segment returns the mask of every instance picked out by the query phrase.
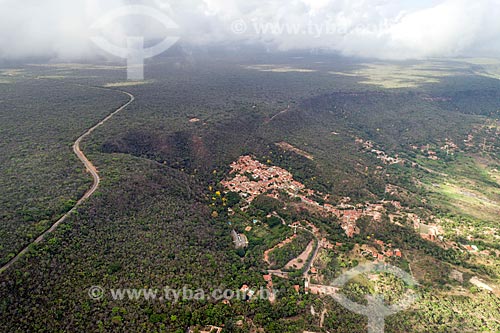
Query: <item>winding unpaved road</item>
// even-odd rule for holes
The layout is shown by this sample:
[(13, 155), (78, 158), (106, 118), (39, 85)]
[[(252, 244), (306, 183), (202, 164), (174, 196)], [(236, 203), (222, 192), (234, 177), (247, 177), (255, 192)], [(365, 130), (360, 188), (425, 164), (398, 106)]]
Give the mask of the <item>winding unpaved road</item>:
[(290, 112), (291, 106), (292, 105), (288, 105), (287, 108), (281, 111), (275, 115), (270, 118), (266, 123), (268, 123), (272, 121), (281, 115), (288, 112), (289, 110)]
[(65, 214), (58, 220), (47, 230), (40, 235), (31, 243), (22, 250), (6, 264), (0, 268), (0, 274), (1, 274), (8, 269), (15, 263), (25, 254), (27, 253), (32, 245), (39, 244), (73, 213), (74, 213), (79, 206), (91, 196), (95, 193), (99, 186), (100, 180), (97, 169), (81, 150), (80, 145), (82, 141), (98, 128), (103, 125), (118, 113), (122, 111), (130, 105), (136, 99), (133, 95), (127, 92), (119, 90), (103, 88), (98, 89), (113, 90), (125, 94), (130, 98), (129, 101), (110, 114), (98, 123), (89, 129), (77, 139), (73, 145), (73, 150), (76, 155), (85, 166), (87, 171), (93, 176), (93, 183), (91, 187), (77, 202), (70, 211)]

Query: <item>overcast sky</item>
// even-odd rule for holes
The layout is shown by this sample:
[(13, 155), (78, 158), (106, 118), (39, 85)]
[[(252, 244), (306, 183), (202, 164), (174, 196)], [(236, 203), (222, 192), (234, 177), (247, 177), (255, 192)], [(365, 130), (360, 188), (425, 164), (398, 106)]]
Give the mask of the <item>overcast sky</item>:
[[(160, 38), (167, 34), (180, 36), (182, 42), (205, 45), (253, 43), (265, 44), (271, 49), (285, 50), (323, 48), (349, 56), (374, 57), (382, 59), (404, 59), (434, 57), (473, 56), (500, 57), (500, 0), (281, 0), (58, 0), (0, 0), (0, 59), (21, 59), (27, 57), (49, 57), (64, 60), (73, 60), (95, 56), (98, 50), (89, 39), (92, 35), (100, 34), (116, 45), (124, 45), (124, 34), (144, 34), (146, 38)], [(172, 19), (178, 26), (178, 30), (166, 32), (163, 26), (153, 19), (134, 17), (120, 19), (96, 32), (91, 26), (101, 17), (116, 8), (132, 4), (141, 4), (156, 8)]]

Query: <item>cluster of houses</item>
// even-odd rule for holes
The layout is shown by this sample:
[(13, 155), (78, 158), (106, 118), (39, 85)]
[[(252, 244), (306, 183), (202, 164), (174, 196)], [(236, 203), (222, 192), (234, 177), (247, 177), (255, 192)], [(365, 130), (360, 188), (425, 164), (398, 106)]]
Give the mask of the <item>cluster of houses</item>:
[[(422, 223), (421, 219), (415, 214), (409, 213), (408, 212), (407, 216), (413, 223), (415, 229), (420, 235), (424, 239), (428, 241), (435, 242), (439, 243), (446, 247), (450, 248), (454, 248), (462, 251), (466, 251), (472, 254), (487, 256), (491, 255), (493, 251), (487, 250), (480, 250), (476, 245), (472, 244), (459, 244), (455, 242), (449, 242), (442, 236), (443, 232), (442, 227), (437, 225), (427, 224)], [(469, 236), (467, 238), (469, 241), (473, 241), (473, 237)], [(500, 251), (496, 251), (496, 255), (500, 255)]]
[(436, 225), (430, 225), (422, 223), (420, 218), (415, 214), (414, 214), (409, 213), (408, 216), (413, 223), (414, 227), (415, 230), (419, 232), (420, 236), (424, 239), (434, 242), (438, 240), (442, 241), (445, 239), (441, 236), (442, 232), (441, 228)]
[(459, 148), (457, 144), (450, 139), (447, 138), (445, 141), (445, 145), (440, 148), (442, 151), (446, 151), (448, 155), (449, 154), (453, 155)]
[(353, 237), (359, 231), (356, 226), (356, 221), (363, 215), (363, 211), (359, 209), (339, 209), (329, 204), (321, 205), (308, 197), (315, 195), (315, 191), (308, 189), (301, 183), (293, 179), (293, 175), (289, 172), (281, 168), (274, 166), (267, 166), (260, 162), (255, 160), (250, 156), (243, 156), (231, 164), (231, 174), (236, 174), (232, 179), (221, 182), (224, 187), (229, 191), (238, 193), (250, 203), (258, 196), (274, 190), (274, 197), (278, 196), (278, 191), (285, 191), (292, 197), (300, 198), (303, 203), (316, 209), (321, 209), (328, 213), (336, 215), (341, 221), (341, 226), (349, 237)]
[(338, 206), (334, 206), (330, 204), (326, 203), (323, 205), (321, 205), (317, 202), (300, 194), (296, 196), (301, 199), (302, 203), (315, 210), (326, 214), (336, 216), (340, 220), (340, 224), (346, 235), (350, 238), (354, 237), (355, 234), (359, 234), (360, 231), (356, 224), (357, 221), (363, 216), (370, 215), (370, 211), (371, 212), (375, 210), (371, 209), (366, 210), (364, 205), (359, 205), (356, 207), (348, 205), (342, 204)]
[(360, 138), (356, 138), (355, 141), (358, 144), (362, 145), (365, 150), (369, 151), (377, 156), (378, 159), (382, 160), (383, 163), (391, 165), (394, 164), (404, 164), (405, 160), (404, 159), (400, 159), (399, 156), (392, 157), (387, 155), (384, 151), (376, 149), (374, 149), (374, 145), (373, 142), (369, 141), (364, 141), (364, 140)]
[(230, 191), (238, 193), (247, 200), (248, 203), (252, 202), (256, 197), (269, 191), (276, 190), (282, 190), (289, 193), (290, 195), (294, 195), (306, 187), (299, 182), (294, 180), (291, 173), (277, 166), (267, 166), (249, 156), (243, 156), (231, 164), (231, 174), (236, 174), (234, 178), (221, 182), (224, 187)]
[(341, 226), (344, 230), (349, 238), (352, 238), (355, 234), (359, 234), (359, 229), (355, 223), (363, 216), (370, 216), (375, 221), (380, 221), (386, 209), (384, 205), (389, 203), (398, 209), (403, 209), (400, 203), (396, 201), (385, 201), (380, 203), (368, 203), (365, 205), (350, 206), (344, 204), (340, 206), (336, 207), (329, 204), (324, 204), (322, 207), (326, 213), (335, 215), (341, 222)]
[(197, 327), (189, 327), (187, 331), (187, 333), (221, 333), (223, 329), (222, 327), (212, 326), (214, 325), (208, 325), (201, 329), (200, 329)]
[(359, 229), (357, 228), (356, 223), (363, 215), (363, 209), (339, 209), (329, 204), (324, 204), (323, 208), (326, 213), (334, 215), (341, 221), (341, 226), (345, 231), (347, 236), (351, 238), (356, 234), (359, 233)]
[(240, 289), (240, 292), (245, 296), (246, 300), (251, 300), (252, 298), (255, 294), (256, 293), (255, 290), (251, 289), (248, 285), (244, 284)]
[[(307, 188), (301, 183), (293, 179), (293, 175), (289, 172), (279, 167), (266, 165), (256, 160), (250, 156), (241, 156), (239, 159), (231, 164), (231, 174), (235, 174), (234, 178), (222, 181), (222, 185), (229, 191), (239, 193), (249, 204), (258, 196), (266, 193), (272, 197), (279, 198), (279, 192), (284, 190), (290, 197), (300, 199), (306, 208), (330, 216), (335, 216), (340, 220), (340, 224), (347, 236), (351, 238), (360, 232), (356, 222), (363, 216), (370, 216), (377, 221), (381, 219), (383, 214), (386, 210), (383, 205), (390, 202), (359, 204), (355, 206), (348, 204), (349, 198), (344, 198), (346, 199), (337, 206), (327, 203), (322, 205), (310, 198), (317, 195), (323, 198), (323, 194)], [(367, 147), (372, 147), (372, 143), (357, 139)], [(239, 235), (233, 235), (236, 244), (243, 247), (241, 242), (237, 239)], [(390, 201), (398, 209), (402, 209), (401, 204), (395, 201)]]
[[(402, 165), (406, 163), (406, 161), (397, 155), (394, 157), (389, 156), (386, 152), (374, 148), (374, 144), (369, 141), (365, 141), (360, 138), (356, 138), (355, 141), (358, 144), (362, 145), (365, 150), (370, 152), (376, 155), (378, 159), (382, 160), (386, 164), (392, 165), (393, 164), (400, 164)], [(439, 160), (438, 153), (434, 150), (432, 150), (430, 145), (424, 145), (420, 146), (414, 145), (410, 145), (411, 149), (417, 151), (425, 155), (428, 159), (435, 160)], [(439, 149), (442, 151), (446, 151), (447, 154), (454, 154), (459, 148), (457, 144), (450, 139), (446, 139), (444, 145)], [(466, 141), (465, 139), (466, 145), (473, 140), (473, 136), (469, 135), (468, 139)], [(414, 167), (415, 165), (413, 162), (412, 164)]]
[[(474, 254), (479, 254), (485, 256), (490, 256), (492, 253), (492, 251), (488, 250), (483, 250), (481, 251), (476, 245), (472, 244), (460, 244), (462, 248), (463, 248), (467, 251)], [(466, 238), (470, 241), (472, 241), (475, 239), (474, 238), (470, 236)], [(500, 254), (500, 251), (495, 251), (497, 256)]]
[[(272, 276), (271, 274), (266, 274), (262, 276), (264, 277), (263, 278), (266, 283), (267, 295), (266, 295), (268, 300), (272, 303), (276, 302), (276, 297), (275, 292), (273, 288), (274, 287), (273, 283)], [(261, 294), (261, 298), (262, 296), (263, 291), (262, 287), (261, 289), (257, 294), (255, 290), (251, 289), (248, 285), (244, 284), (240, 289), (240, 292), (244, 295), (246, 300), (249, 301), (256, 295)], [(299, 291), (300, 286), (296, 285), (298, 286), (294, 286), (295, 290)]]
[(394, 157), (389, 156), (383, 151), (375, 149), (372, 149), (371, 152), (375, 154), (376, 154), (377, 158), (381, 160), (383, 163), (391, 165), (396, 164), (404, 164), (405, 162), (405, 160), (404, 159), (400, 159), (398, 155), (397, 155)]
[(339, 289), (336, 287), (325, 285), (323, 285), (309, 284), (308, 289), (307, 287), (306, 293), (309, 293), (315, 295), (322, 295), (320, 296), (329, 295), (333, 295), (337, 293), (338, 293)]
[(463, 246), (467, 251), (472, 252), (478, 252), (479, 250), (477, 246), (475, 245), (465, 245)]
[[(432, 150), (431, 149), (430, 145), (429, 144), (427, 145), (423, 145), (419, 147), (420, 146), (413, 145), (410, 147), (414, 150), (420, 151), (423, 154), (429, 159), (435, 160), (439, 160), (438, 156), (436, 151)], [(446, 146), (447, 145), (443, 146), (446, 147)]]
[(474, 138), (475, 138), (473, 134), (469, 134), (467, 138), (467, 139), (464, 140), (465, 145), (470, 148), (474, 146)]
[(452, 101), (452, 98), (450, 97), (439, 97), (423, 96), (422, 99), (427, 101), (436, 102), (443, 102)]
[(386, 244), (380, 240), (375, 240), (375, 243), (380, 247), (380, 251), (375, 248), (367, 245), (363, 245), (360, 249), (360, 254), (365, 257), (370, 257), (377, 261), (383, 261), (387, 258), (402, 258), (403, 255), (401, 249), (393, 249), (392, 244)]

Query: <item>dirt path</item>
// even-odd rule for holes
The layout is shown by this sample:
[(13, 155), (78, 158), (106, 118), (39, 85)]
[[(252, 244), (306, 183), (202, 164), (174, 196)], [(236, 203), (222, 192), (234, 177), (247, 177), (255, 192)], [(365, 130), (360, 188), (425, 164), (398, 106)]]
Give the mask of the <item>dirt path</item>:
[(310, 223), (307, 224), (312, 227), (313, 231), (301, 226), (297, 228), (309, 233), (313, 236), (316, 241), (316, 246), (310, 260), (306, 263), (306, 266), (303, 272), (303, 276), (305, 280), (309, 281), (309, 271), (313, 265), (317, 257), (322, 244), (320, 240), (320, 232), (318, 228), (314, 225)]
[(297, 236), (296, 234), (293, 235), (283, 241), (272, 248), (265, 251), (263, 257), (264, 261), (271, 265), (272, 263), (270, 262), (269, 255), (273, 250), (281, 248), (286, 245), (292, 242)]
[(308, 262), (303, 274), (304, 278), (309, 281), (309, 272), (315, 261), (319, 252), (320, 248), (320, 240), (315, 236), (317, 242), (316, 247), (310, 261)]
[(326, 308), (324, 309), (323, 310), (320, 317), (320, 328), (323, 328), (324, 324), (325, 316), (327, 313), (328, 312)]
[[(301, 226), (296, 228), (309, 233), (314, 237), (315, 241), (314, 240), (309, 243), (305, 251), (298, 257), (294, 259), (285, 266), (285, 268), (289, 268), (288, 266), (292, 263), (296, 262), (300, 258), (304, 258), (304, 254), (307, 253), (307, 256), (301, 265), (301, 269), (303, 269), (303, 277), (309, 284), (309, 271), (314, 263), (317, 257), (322, 244), (318, 236), (319, 230), (313, 224), (308, 224), (313, 227), (313, 231)], [(280, 248), (289, 243), (297, 236), (295, 233), (294, 235), (286, 239), (274, 247), (264, 252), (264, 261), (271, 265), (268, 254), (277, 248)], [(268, 273), (272, 275), (288, 279), (288, 273), (281, 270), (268, 270)], [(307, 260), (311, 254), (312, 251), (312, 255), (310, 260)], [(317, 245), (314, 248), (314, 243)]]
[(74, 213), (79, 206), (91, 196), (93, 195), (98, 188), (100, 183), (100, 178), (97, 169), (81, 150), (80, 145), (82, 141), (98, 128), (105, 124), (107, 121), (130, 105), (136, 99), (133, 95), (127, 92), (113, 89), (101, 88), (98, 89), (113, 90), (125, 94), (130, 98), (128, 102), (123, 105), (98, 123), (89, 129), (74, 142), (73, 150), (76, 155), (85, 166), (87, 171), (93, 176), (93, 183), (90, 189), (80, 198), (72, 209), (65, 214), (48, 229), (40, 235), (31, 243), (22, 250), (13, 258), (10, 261), (0, 268), (0, 274), (1, 274), (8, 269), (15, 263), (25, 254), (27, 253), (32, 245), (39, 244), (73, 213)]
[(291, 109), (291, 105), (288, 105), (287, 108), (281, 111), (269, 119), (267, 123), (271, 122), (272, 121), (281, 115), (287, 112)]

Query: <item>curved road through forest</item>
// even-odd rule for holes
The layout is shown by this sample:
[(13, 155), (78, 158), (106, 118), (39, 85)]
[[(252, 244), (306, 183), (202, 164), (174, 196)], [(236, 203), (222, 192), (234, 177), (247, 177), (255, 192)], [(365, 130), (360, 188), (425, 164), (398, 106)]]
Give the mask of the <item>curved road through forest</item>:
[(77, 202), (73, 207), (73, 208), (66, 213), (47, 230), (40, 235), (31, 243), (22, 250), (6, 264), (0, 268), (0, 274), (1, 274), (8, 269), (15, 263), (25, 254), (29, 251), (30, 247), (35, 244), (39, 244), (73, 213), (74, 213), (79, 206), (91, 196), (95, 193), (99, 186), (100, 180), (97, 169), (89, 159), (85, 156), (80, 147), (81, 141), (90, 135), (90, 134), (103, 125), (118, 113), (122, 111), (130, 105), (135, 99), (134, 95), (124, 91), (99, 87), (99, 89), (112, 90), (125, 94), (130, 98), (128, 102), (123, 105), (98, 123), (89, 129), (77, 139), (73, 145), (73, 150), (76, 155), (85, 166), (87, 171), (93, 176), (93, 183), (91, 187)]

